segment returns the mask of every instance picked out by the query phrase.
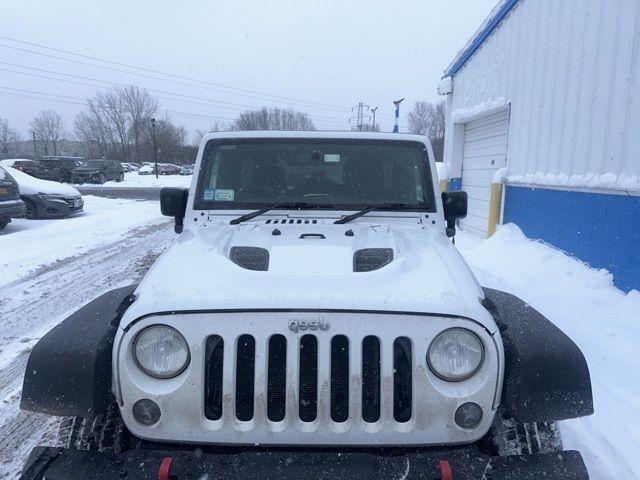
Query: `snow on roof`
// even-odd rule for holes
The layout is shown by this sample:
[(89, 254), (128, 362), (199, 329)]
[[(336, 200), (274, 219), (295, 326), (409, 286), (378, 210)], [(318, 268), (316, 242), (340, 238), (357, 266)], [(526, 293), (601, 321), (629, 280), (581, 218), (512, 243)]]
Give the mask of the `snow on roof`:
[(445, 70), (443, 78), (453, 76), (461, 70), (467, 62), (490, 36), (493, 32), (501, 23), (514, 7), (518, 4), (520, 0), (500, 0), (485, 20), (474, 34), (468, 41)]
[(421, 135), (394, 133), (364, 132), (322, 131), (236, 131), (232, 132), (212, 132), (207, 134), (203, 137), (203, 141), (214, 139), (222, 139), (227, 138), (231, 139), (248, 138), (280, 138), (284, 139), (291, 138), (330, 139), (365, 140), (399, 140), (425, 142), (426, 138)]

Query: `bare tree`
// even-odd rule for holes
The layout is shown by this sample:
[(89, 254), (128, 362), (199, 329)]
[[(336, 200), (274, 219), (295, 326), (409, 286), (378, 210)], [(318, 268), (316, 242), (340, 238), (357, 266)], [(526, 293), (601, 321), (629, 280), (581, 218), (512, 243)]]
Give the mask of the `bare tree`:
[(252, 130), (315, 130), (313, 123), (308, 114), (290, 109), (283, 109), (276, 107), (269, 108), (265, 107), (258, 110), (243, 112), (230, 128), (233, 130), (239, 130), (243, 131)]
[(129, 86), (122, 89), (116, 89), (117, 94), (122, 98), (124, 108), (129, 117), (129, 127), (134, 146), (134, 161), (140, 161), (140, 144), (144, 131), (150, 120), (156, 113), (158, 109), (158, 101), (149, 95), (147, 91), (134, 86)]
[(9, 153), (12, 149), (12, 147), (17, 150), (18, 147), (19, 135), (17, 131), (9, 127), (8, 120), (0, 118), (0, 154), (5, 158), (9, 158)]
[(223, 131), (227, 130), (224, 125), (216, 121), (212, 126), (205, 130), (203, 129), (197, 129), (194, 136), (194, 145), (199, 146), (205, 134), (211, 132), (216, 132)]
[(443, 102), (435, 104), (424, 101), (417, 101), (413, 108), (408, 114), (409, 132), (417, 134), (426, 135), (430, 140), (432, 144), (436, 161), (442, 161), (443, 154), (445, 127), (445, 106)]
[(36, 141), (44, 152), (45, 155), (49, 155), (50, 147), (54, 148), (52, 154), (57, 155), (59, 142), (65, 135), (62, 119), (59, 114), (52, 110), (42, 111), (30, 122), (30, 132), (35, 135)]

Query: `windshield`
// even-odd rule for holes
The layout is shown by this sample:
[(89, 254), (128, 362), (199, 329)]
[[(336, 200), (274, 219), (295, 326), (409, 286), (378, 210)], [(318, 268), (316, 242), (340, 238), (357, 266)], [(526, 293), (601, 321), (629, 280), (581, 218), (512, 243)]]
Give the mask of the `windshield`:
[(356, 210), (368, 205), (398, 203), (434, 212), (434, 191), (426, 151), (423, 144), (417, 142), (369, 140), (275, 139), (210, 141), (205, 148), (195, 203), (195, 209), (229, 209), (258, 208), (282, 202), (303, 203), (315, 207)]
[(84, 166), (94, 168), (101, 168), (103, 167), (105, 162), (102, 160), (88, 160), (84, 161)]

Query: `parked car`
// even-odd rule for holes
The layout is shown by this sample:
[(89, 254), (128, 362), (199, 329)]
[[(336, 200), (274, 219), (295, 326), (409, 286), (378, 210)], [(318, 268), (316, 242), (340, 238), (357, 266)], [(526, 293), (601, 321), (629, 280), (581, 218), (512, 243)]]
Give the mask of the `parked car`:
[(128, 165), (132, 167), (133, 170), (137, 171), (142, 165), (141, 163), (135, 162), (127, 162)]
[(18, 185), (14, 178), (0, 165), (0, 230), (4, 229), (8, 223), (10, 223), (12, 218), (18, 218), (24, 216), (26, 212), (26, 205), (20, 198)]
[(20, 408), (68, 418), (61, 425), (60, 449), (37, 447), (29, 457), (26, 479), (115, 478), (206, 478), (213, 471), (216, 478), (285, 478), (562, 479), (589, 478), (579, 451), (563, 451), (557, 421), (594, 413), (589, 368), (577, 344), (521, 298), (481, 286), (450, 239), (456, 235), (456, 220), (467, 215), (467, 193), (439, 190), (433, 151), (425, 135), (301, 132), (229, 132), (205, 134), (195, 173), (199, 180), (196, 190), (163, 187), (160, 196), (161, 213), (174, 218), (174, 230), (182, 236), (166, 249), (140, 283), (106, 292), (64, 320), (33, 347), (26, 368)]
[(122, 163), (123, 167), (124, 169), (125, 167), (125, 172), (130, 172), (137, 171), (139, 168), (139, 166), (131, 162), (125, 162), (127, 163)]
[(61, 182), (72, 183), (72, 171), (83, 164), (84, 158), (80, 157), (54, 156), (44, 156), (39, 162), (39, 167), (34, 176), (41, 179)]
[(138, 173), (140, 175), (148, 175), (155, 174), (155, 167), (151, 165), (143, 165), (143, 166), (139, 168)]
[(192, 175), (194, 171), (194, 165), (192, 164), (186, 164), (182, 166), (180, 170), (180, 175)]
[(158, 173), (161, 175), (176, 175), (180, 173), (180, 167), (176, 165), (172, 164), (163, 164), (160, 166), (159, 164)]
[(39, 163), (37, 161), (29, 159), (8, 159), (0, 161), (0, 165), (14, 168), (30, 175), (37, 177), (37, 173), (39, 168), (41, 168)]
[(120, 182), (124, 180), (124, 169), (120, 162), (114, 160), (104, 159), (90, 159), (83, 162), (83, 165), (75, 168), (72, 172), (72, 183), (94, 183), (103, 184), (107, 181), (112, 181)]
[(30, 219), (41, 218), (56, 218), (65, 217), (83, 210), (84, 202), (80, 193), (73, 187), (56, 182), (38, 179), (18, 170), (8, 167), (5, 169), (11, 175), (16, 182), (18, 186), (20, 197), (26, 205), (25, 216)]

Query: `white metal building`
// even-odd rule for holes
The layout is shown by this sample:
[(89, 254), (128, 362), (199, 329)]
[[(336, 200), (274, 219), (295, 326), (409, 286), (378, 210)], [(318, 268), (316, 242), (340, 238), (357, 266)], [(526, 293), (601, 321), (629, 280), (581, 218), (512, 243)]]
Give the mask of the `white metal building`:
[(447, 116), (445, 144), (445, 161), (449, 166), (450, 188), (462, 188), (469, 193), (469, 215), (462, 223), (463, 228), (485, 236), (489, 230), (490, 198), (493, 181), (504, 179), (502, 221), (517, 223), (528, 236), (543, 239), (596, 266), (609, 269), (614, 275), (616, 283), (627, 290), (640, 287), (640, 0), (503, 0), (448, 67), (438, 92), (446, 96)]

